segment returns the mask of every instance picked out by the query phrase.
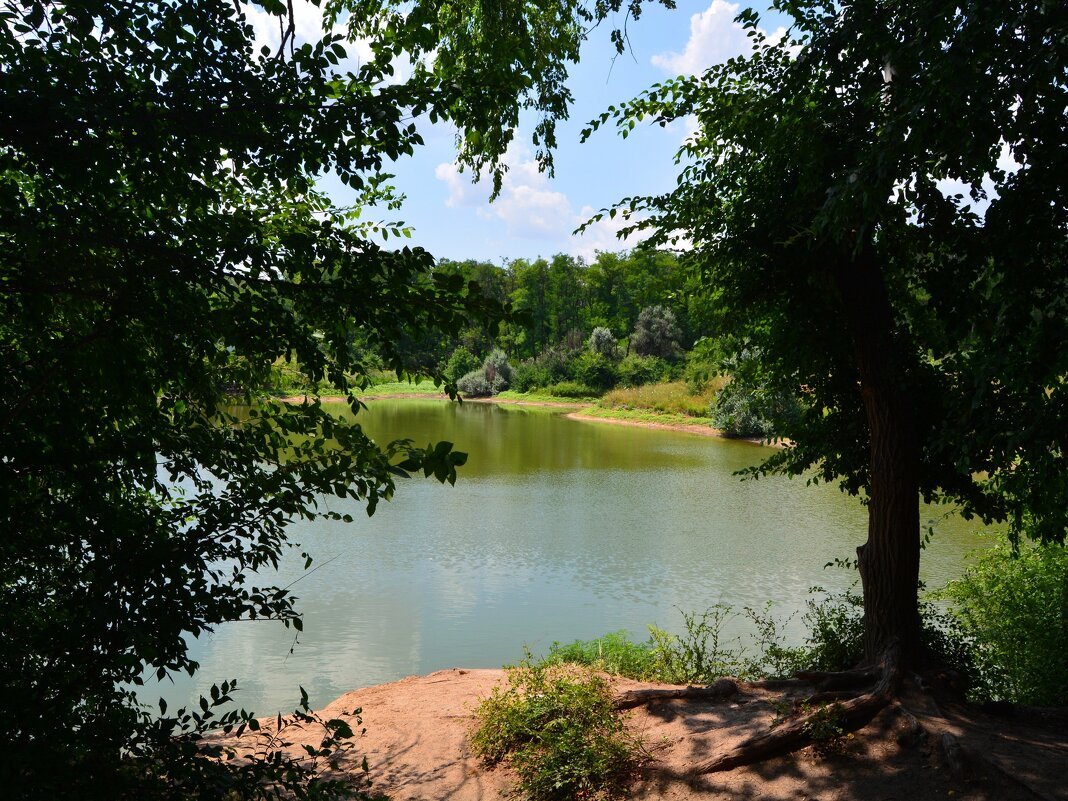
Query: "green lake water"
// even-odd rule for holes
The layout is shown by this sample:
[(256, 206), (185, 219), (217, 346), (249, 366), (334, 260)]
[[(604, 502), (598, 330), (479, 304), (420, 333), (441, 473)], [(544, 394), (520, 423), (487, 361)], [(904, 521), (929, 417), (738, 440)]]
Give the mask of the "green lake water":
[[(353, 513), (355, 524), (320, 522), (294, 526), (292, 537), (316, 558), (307, 574), (296, 557), (264, 582), (285, 585), (293, 580), (306, 627), (295, 646), (293, 632), (274, 622), (235, 622), (190, 644), (202, 668), (195, 678), (145, 684), (145, 700), (163, 696), (172, 707), (191, 702), (214, 682), (237, 677), (241, 690), (234, 700), (261, 715), (294, 708), (301, 684), (318, 707), (348, 690), (450, 667), (496, 667), (521, 659), (524, 647), (543, 654), (554, 640), (564, 642), (624, 629), (643, 640), (650, 622), (676, 632), (682, 627), (678, 610), (700, 611), (716, 603), (760, 607), (768, 600), (783, 619), (801, 610), (814, 584), (833, 591), (851, 586), (854, 576), (842, 569), (823, 569), (833, 557), (851, 557), (865, 537), (866, 514), (859, 502), (830, 487), (781, 478), (741, 481), (733, 472), (758, 462), (769, 451), (750, 443), (567, 419), (559, 410), (426, 400), (375, 401), (360, 417), (366, 430), (379, 442), (406, 436), (420, 444), (445, 439), (471, 455), (454, 488), (419, 478), (400, 482), (395, 498), (369, 519), (353, 500), (326, 499), (331, 509)], [(930, 588), (938, 587), (961, 572), (967, 553), (982, 545), (975, 527), (934, 508), (923, 508), (920, 520), (934, 526), (934, 539), (922, 555), (921, 576)], [(801, 639), (800, 613), (787, 624), (792, 638)], [(729, 634), (741, 634), (745, 624), (736, 619)]]

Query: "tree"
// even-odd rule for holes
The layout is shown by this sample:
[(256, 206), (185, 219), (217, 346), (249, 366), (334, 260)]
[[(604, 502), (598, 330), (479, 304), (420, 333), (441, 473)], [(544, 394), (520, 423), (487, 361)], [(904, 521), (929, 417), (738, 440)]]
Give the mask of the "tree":
[(654, 305), (643, 308), (638, 317), (629, 343), (636, 354), (643, 356), (653, 356), (669, 360), (677, 358), (680, 353), (679, 341), (682, 335), (677, 325), (675, 316), (671, 310), (661, 305)]
[[(497, 14), (465, 15), (475, 4), (351, 3), (350, 28), (369, 35), (374, 56), (349, 69), (342, 36), (297, 43), (291, 4), (265, 0), (257, 8), (223, 0), (140, 4), (111, 0), (56, 5), (33, 0), (0, 9), (0, 341), (5, 369), (0, 395), (0, 522), (5, 534), (0, 546), (0, 710), (6, 745), (0, 780), (13, 797), (222, 797), (249, 778), (257, 794), (330, 791), (301, 762), (264, 760), (258, 774), (199, 757), (197, 739), (215, 720), (237, 730), (253, 725), (247, 713), (215, 714), (234, 687), (227, 681), (194, 712), (150, 715), (129, 690), (144, 674), (196, 670), (182, 638), (235, 618), (273, 618), (300, 629), (292, 596), (256, 573), (279, 564), (291, 520), (338, 515), (317, 504), (320, 495), (359, 496), (371, 513), (411, 471), (451, 482), (464, 458), (445, 443), (423, 449), (402, 441), (379, 448), (356, 425), (331, 417), (314, 398), (301, 405), (273, 404), (259, 393), (278, 357), (294, 358), (312, 381), (327, 380), (359, 412), (358, 390), (369, 382), (362, 353), (375, 353), (402, 373), (408, 366), (399, 343), (419, 341), (430, 330), (453, 334), (468, 320), (500, 317), (501, 308), (455, 275), (433, 273), (433, 258), (420, 248), (388, 250), (368, 237), (401, 233), (401, 226), (360, 226), (360, 204), (396, 204), (381, 172), (384, 163), (409, 153), (421, 142), (412, 117), (451, 118), (459, 125), (464, 164), (496, 171), (520, 106), (542, 114), (539, 135), (551, 146), (553, 121), (567, 113), (566, 67), (585, 31), (576, 20), (596, 20), (620, 4), (577, 11), (572, 3), (496, 6)], [(273, 14), (283, 33), (278, 50), (256, 52), (248, 11)], [(314, 183), (330, 170), (357, 193), (354, 208), (335, 208)], [(393, 59), (406, 54), (418, 60), (410, 80), (394, 80)], [(504, 46), (472, 62), (466, 57), (490, 31)], [(350, 9), (336, 1), (327, 5), (328, 22)], [(326, 727), (332, 741), (346, 732), (335, 721)]]
[(593, 329), (587, 343), (590, 351), (595, 354), (607, 356), (618, 360), (619, 356), (618, 343), (615, 337), (609, 329), (605, 327), (599, 326)]
[[(920, 665), (917, 583), (920, 547), (918, 499), (952, 500), (986, 520), (1009, 519), (1014, 533), (1062, 541), (1066, 518), (1066, 306), (1068, 302), (1065, 103), (1068, 98), (1068, 24), (1050, 2), (864, 2), (781, 2), (774, 5), (794, 20), (784, 39), (768, 40), (752, 10), (738, 15), (751, 37), (753, 51), (697, 75), (670, 80), (593, 122), (591, 131), (614, 117), (623, 130), (646, 118), (660, 124), (693, 114), (700, 128), (678, 153), (682, 169), (675, 191), (624, 203), (622, 212), (664, 244), (685, 235), (693, 245), (683, 256), (715, 300), (716, 327), (735, 354), (759, 351), (776, 389), (805, 397), (798, 421), (775, 421), (795, 444), (772, 457), (761, 469), (814, 474), (866, 499), (869, 517), (868, 539), (857, 551), (864, 592), (866, 659), (894, 666), (883, 689), (896, 687), (902, 665)], [(941, 191), (948, 178), (962, 181), (970, 198)]]

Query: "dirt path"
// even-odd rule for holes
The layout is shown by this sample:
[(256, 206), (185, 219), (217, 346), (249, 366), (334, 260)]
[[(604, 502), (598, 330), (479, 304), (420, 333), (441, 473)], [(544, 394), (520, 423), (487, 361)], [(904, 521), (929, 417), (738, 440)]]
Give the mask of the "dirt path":
[[(641, 737), (649, 757), (628, 797), (641, 801), (664, 799), (671, 801), (896, 801), (1062, 801), (1068, 797), (1061, 775), (1068, 762), (1068, 735), (1058, 721), (1050, 731), (1018, 720), (1013, 726), (979, 715), (948, 714), (934, 720), (947, 731), (955, 732), (966, 751), (993, 756), (1000, 766), (993, 769), (988, 761), (973, 765), (963, 774), (954, 774), (941, 753), (938, 729), (924, 740), (912, 738), (904, 717), (891, 706), (846, 744), (845, 753), (825, 759), (807, 750), (747, 767), (703, 777), (691, 784), (670, 775), (684, 772), (687, 766), (771, 724), (775, 714), (772, 694), (754, 693), (725, 702), (663, 701), (628, 712), (628, 726)], [(506, 767), (487, 769), (471, 754), (469, 740), (475, 706), (504, 676), (503, 671), (452, 669), (346, 693), (323, 710), (325, 717), (343, 717), (359, 706), (365, 729), (355, 757), (342, 768), (359, 773), (359, 763), (366, 754), (374, 791), (396, 801), (508, 801), (513, 778)], [(664, 686), (612, 678), (617, 691)]]

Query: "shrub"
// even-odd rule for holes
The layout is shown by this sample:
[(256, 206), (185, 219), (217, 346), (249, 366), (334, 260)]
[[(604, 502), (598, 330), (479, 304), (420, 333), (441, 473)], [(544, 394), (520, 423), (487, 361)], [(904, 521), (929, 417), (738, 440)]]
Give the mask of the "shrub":
[(537, 360), (540, 367), (547, 371), (550, 379), (544, 386), (574, 379), (573, 364), (578, 353), (563, 346), (557, 345), (543, 351)]
[(758, 437), (768, 439), (774, 438), (778, 433), (782, 424), (797, 418), (799, 410), (796, 400), (784, 392), (768, 389), (762, 386), (751, 386), (739, 380), (733, 380), (720, 390), (710, 406), (710, 412), (714, 425), (730, 437)]
[(1063, 705), (1068, 703), (1068, 546), (1055, 544), (1022, 546), (1016, 553), (1007, 541), (1003, 540), (992, 548), (980, 553), (961, 579), (951, 582), (939, 595), (954, 602), (950, 613), (970, 642), (975, 665), (975, 682), (971, 694), (978, 700), (999, 700), (1038, 705)]
[[(804, 668), (821, 671), (837, 671), (853, 668), (862, 660), (864, 652), (863, 639), (863, 598), (851, 590), (825, 597), (819, 601), (809, 599), (803, 621), (807, 630)], [(822, 588), (815, 587), (809, 592), (821, 592)]]
[(461, 393), (466, 397), (484, 397), (492, 395), (494, 390), (492, 385), (487, 379), (483, 370), (479, 369), (470, 372), (461, 377), (457, 382), (457, 386)]
[(614, 360), (619, 358), (619, 353), (618, 342), (616, 338), (608, 328), (599, 326), (594, 328), (588, 341), (588, 347), (590, 352), (604, 356)]
[(491, 352), (483, 364), (483, 370), (486, 380), (490, 385), (495, 393), (508, 389), (513, 375), (513, 371), (503, 350), (498, 348)]
[(296, 362), (282, 358), (275, 361), (271, 368), (268, 391), (276, 395), (297, 395), (316, 392), (329, 388), (329, 384), (325, 381), (317, 382), (311, 379)]
[(706, 389), (708, 385), (723, 373), (722, 366), (723, 356), (717, 343), (713, 339), (705, 337), (698, 340), (686, 355), (684, 371), (684, 379), (689, 390), (694, 394), (700, 394)]
[(587, 669), (575, 666), (543, 663), (535, 665), (529, 661), (508, 670), (508, 687), (496, 687), (475, 711), (479, 724), (471, 740), (474, 753), (491, 764), (507, 760), (518, 776), (518, 792), (532, 801), (567, 801), (578, 798), (613, 798), (621, 795), (636, 767), (640, 742), (626, 731), (621, 715), (614, 709), (612, 693), (606, 681)]
[(802, 667), (803, 649), (785, 647), (779, 624), (770, 614), (770, 603), (760, 612), (747, 608), (744, 613), (758, 628), (751, 641), (755, 648), (754, 656), (748, 657), (740, 639), (725, 640), (723, 636), (724, 623), (736, 615), (729, 606), (720, 604), (700, 613), (681, 612), (685, 631), (682, 635), (672, 634), (656, 626), (650, 626), (650, 638), (644, 643), (634, 643), (623, 630), (589, 641), (577, 641), (564, 647), (555, 642), (545, 660), (545, 664), (575, 663), (638, 680), (683, 684), (694, 683), (710, 683), (726, 675), (747, 679), (789, 675)]
[(599, 393), (587, 386), (573, 381), (562, 381), (545, 389), (548, 394), (555, 397), (582, 398), (589, 398), (596, 397)]
[(618, 380), (615, 363), (608, 357), (602, 354), (593, 352), (584, 352), (576, 358), (573, 365), (573, 375), (575, 380), (595, 390), (600, 394), (614, 387)]
[(508, 389), (514, 372), (503, 351), (495, 348), (487, 358), (480, 369), (474, 369), (462, 376), (457, 382), (457, 387), (465, 397), (483, 397), (497, 394)]
[(723, 624), (732, 614), (731, 608), (724, 604), (718, 604), (700, 613), (681, 612), (684, 620), (685, 634), (680, 636), (671, 634), (655, 626), (650, 626), (650, 635), (654, 650), (655, 671), (660, 681), (676, 684), (711, 683), (722, 676), (746, 676), (737, 642), (730, 648), (723, 639), (722, 632)]
[(823, 759), (843, 754), (849, 742), (853, 740), (854, 734), (845, 732), (844, 708), (840, 702), (814, 707), (802, 702), (799, 709), (800, 714), (809, 716), (802, 728), (812, 741), (814, 753)]
[(443, 372), (445, 378), (450, 381), (457, 381), (464, 376), (479, 369), (482, 365), (482, 361), (465, 347), (461, 346), (455, 349), (451, 355)]
[(549, 386), (552, 380), (548, 370), (542, 367), (535, 360), (524, 360), (513, 368), (511, 388), (518, 392), (528, 392), (537, 388)]
[(662, 381), (669, 372), (669, 365), (661, 358), (654, 356), (642, 356), (631, 354), (623, 359), (618, 366), (619, 383), (623, 386), (631, 388)]

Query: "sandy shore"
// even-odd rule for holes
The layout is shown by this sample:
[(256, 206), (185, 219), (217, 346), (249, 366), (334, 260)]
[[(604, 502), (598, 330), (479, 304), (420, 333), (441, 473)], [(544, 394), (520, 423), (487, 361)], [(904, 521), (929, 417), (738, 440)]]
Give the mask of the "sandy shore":
[(662, 422), (603, 417), (585, 414), (581, 411), (566, 414), (569, 419), (582, 421), (644, 428), (669, 430), (694, 434), (702, 436), (726, 438), (721, 431), (706, 425), (669, 422)]
[[(841, 755), (819, 757), (811, 748), (746, 767), (690, 779), (684, 778), (688, 766), (774, 724), (776, 695), (754, 689), (725, 701), (665, 700), (626, 712), (626, 727), (641, 740), (645, 758), (627, 797), (636, 801), (741, 801), (986, 801), (1059, 801), (1065, 797), (1061, 774), (1068, 761), (1068, 738), (1010, 721), (981, 721), (949, 715), (926, 720), (936, 733), (921, 742), (909, 741), (909, 720), (891, 705), (847, 742)], [(370, 768), (371, 792), (398, 801), (509, 801), (515, 778), (506, 766), (487, 767), (470, 752), (475, 707), (504, 679), (504, 671), (451, 669), (346, 693), (321, 711), (322, 717), (347, 719), (356, 731), (366, 730), (357, 740), (355, 752), (339, 766), (342, 772), (361, 777), (360, 763), (366, 755)], [(965, 748), (992, 761), (971, 767), (968, 775), (955, 775), (939, 757), (938, 730), (954, 732)], [(291, 750), (299, 755), (303, 743), (315, 745), (320, 733), (311, 728), (294, 733)], [(609, 677), (615, 692), (668, 686)], [(360, 708), (362, 723), (356, 726), (355, 710)], [(264, 728), (274, 727), (273, 719), (262, 720)]]

